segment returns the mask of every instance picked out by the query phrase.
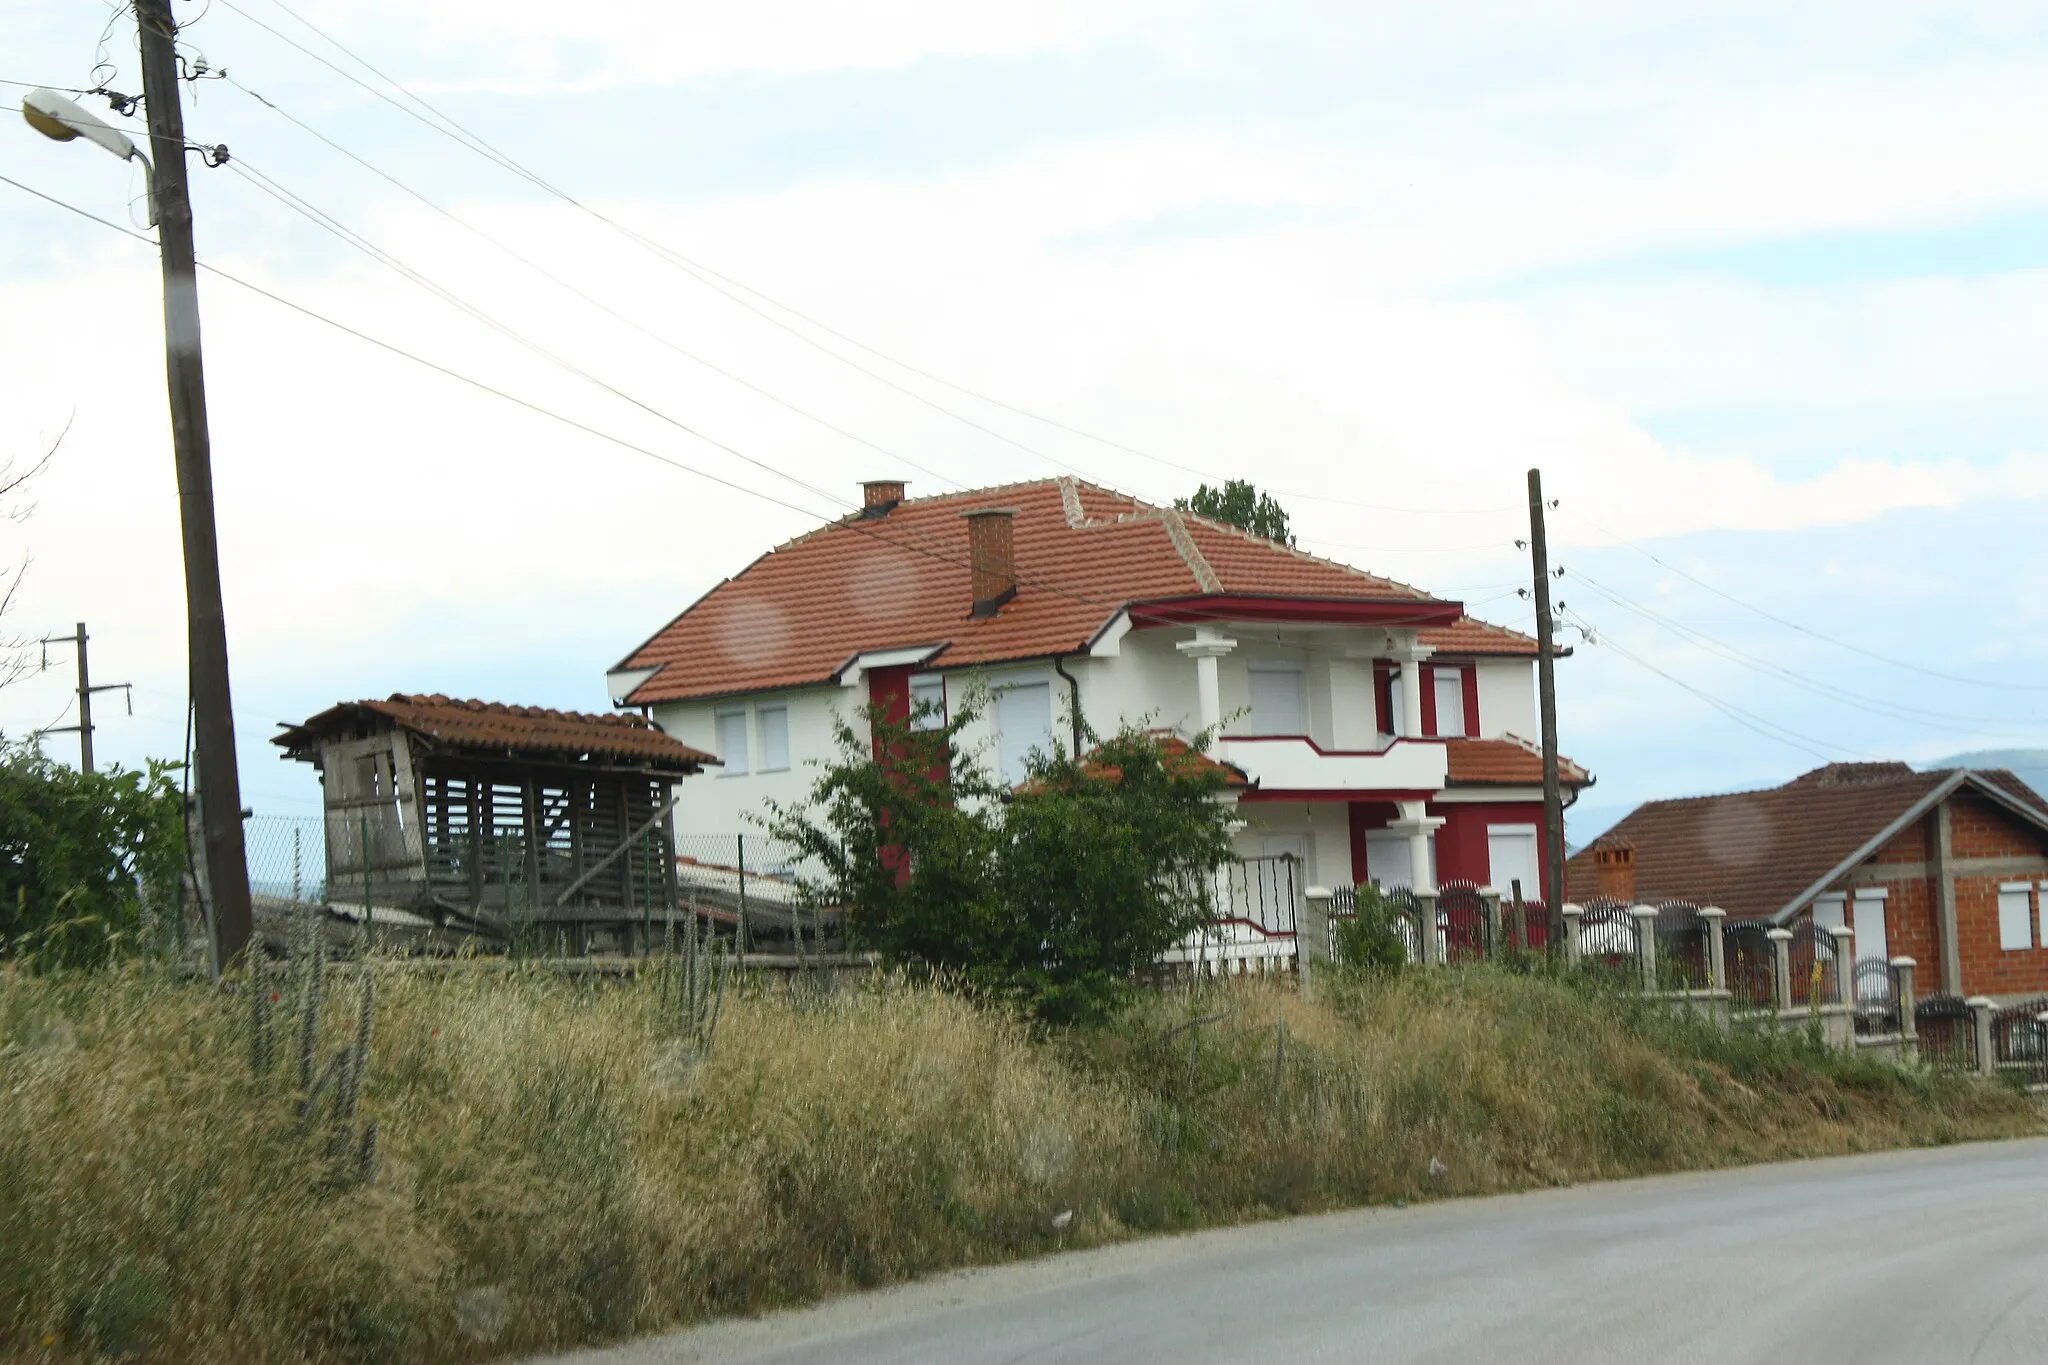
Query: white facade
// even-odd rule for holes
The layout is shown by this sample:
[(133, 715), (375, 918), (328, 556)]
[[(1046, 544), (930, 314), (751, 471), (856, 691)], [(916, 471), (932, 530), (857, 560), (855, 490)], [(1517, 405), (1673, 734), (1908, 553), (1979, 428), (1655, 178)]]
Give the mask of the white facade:
[[(1400, 800), (1401, 820), (1373, 856), (1412, 866), (1418, 851), (1427, 860), (1435, 821), (1423, 815), (1423, 797), (1442, 793), (1446, 779), (1446, 746), (1430, 738), (1397, 739), (1381, 730), (1374, 694), (1375, 660), (1427, 657), (1410, 631), (1243, 622), (1107, 632), (1092, 652), (1010, 665), (946, 669), (942, 655), (911, 676), (912, 688), (931, 696), (931, 682), (942, 682), (947, 707), (984, 688), (992, 703), (962, 737), (964, 749), (993, 770), (1015, 769), (1027, 748), (1071, 742), (1072, 677), (1078, 685), (1085, 724), (1100, 736), (1127, 723), (1189, 736), (1212, 726), (1219, 736), (1211, 754), (1242, 769), (1266, 799), (1298, 791), (1303, 797), (1241, 802), (1240, 852), (1247, 856), (1294, 851), (1305, 859), (1310, 881), (1345, 886), (1368, 872), (1354, 867), (1345, 798)], [(768, 801), (791, 802), (810, 793), (819, 763), (834, 755), (834, 724), (843, 719), (865, 739), (869, 681), (862, 667), (852, 667), (844, 683), (653, 706), (653, 718), (668, 734), (734, 763), (681, 784), (675, 818), (680, 834), (750, 833)], [(1527, 658), (1457, 660), (1477, 672), (1478, 736), (1534, 735), (1533, 666)], [(931, 651), (891, 651), (870, 656), (869, 666), (917, 667)], [(763, 757), (780, 758), (772, 734), (786, 723), (787, 761), (763, 767)]]

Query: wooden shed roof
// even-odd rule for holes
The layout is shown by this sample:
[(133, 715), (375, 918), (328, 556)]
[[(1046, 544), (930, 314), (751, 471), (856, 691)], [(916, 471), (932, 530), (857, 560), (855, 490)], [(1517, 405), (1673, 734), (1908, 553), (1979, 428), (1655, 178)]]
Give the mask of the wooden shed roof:
[(379, 718), (447, 748), (482, 754), (562, 760), (608, 759), (676, 773), (691, 773), (720, 760), (676, 740), (640, 715), (627, 713), (590, 714), (424, 694), (396, 693), (387, 698), (343, 702), (281, 732), (271, 740), (294, 758), (311, 762), (323, 739), (373, 731)]

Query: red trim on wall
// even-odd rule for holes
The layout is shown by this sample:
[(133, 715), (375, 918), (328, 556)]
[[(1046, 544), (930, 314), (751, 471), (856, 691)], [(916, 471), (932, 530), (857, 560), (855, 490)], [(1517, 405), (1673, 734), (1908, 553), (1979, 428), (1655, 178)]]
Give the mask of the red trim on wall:
[[(1497, 824), (1534, 825), (1541, 832), (1544, 811), (1541, 802), (1460, 803), (1432, 804), (1426, 806), (1427, 815), (1444, 817), (1445, 823), (1435, 833), (1437, 876), (1439, 882), (1466, 881), (1484, 885), (1490, 877), (1487, 827)], [(1366, 833), (1384, 828), (1398, 817), (1394, 793), (1382, 798), (1375, 794), (1373, 799), (1352, 801), (1348, 807), (1354, 876), (1363, 879), (1366, 873)], [(1549, 904), (1547, 883), (1541, 896)], [(1539, 861), (1538, 878), (1544, 876)], [(1416, 799), (1403, 793), (1401, 799)]]
[(1480, 736), (1478, 678), (1476, 665), (1469, 662), (1462, 666), (1462, 685), (1465, 719), (1465, 737), (1476, 738)]
[[(1421, 687), (1421, 720), (1423, 736), (1433, 738), (1438, 736), (1435, 684), (1436, 669), (1426, 662), (1414, 670), (1420, 675)], [(1412, 666), (1403, 664), (1404, 675)]]
[(1232, 620), (1247, 620), (1423, 626), (1451, 625), (1463, 616), (1463, 608), (1457, 602), (1217, 594), (1212, 594), (1132, 604), (1128, 609), (1133, 626), (1156, 626)]
[(1394, 734), (1392, 695), (1393, 670), (1391, 661), (1377, 658), (1373, 664), (1373, 682), (1377, 732), (1386, 735)]
[[(1238, 798), (1240, 802), (1308, 801), (1358, 803), (1360, 792), (1356, 789), (1271, 789), (1260, 787), (1245, 790)], [(1427, 790), (1374, 789), (1370, 794), (1373, 803), (1390, 802), (1402, 800), (1425, 800), (1435, 793)]]
[[(1441, 743), (1430, 739), (1414, 740), (1403, 737), (1394, 738), (1386, 749), (1362, 750), (1346, 750), (1325, 748), (1307, 735), (1219, 735), (1219, 741), (1233, 743), (1252, 743), (1282, 741), (1298, 741), (1306, 744), (1319, 756), (1352, 757), (1378, 757), (1390, 752), (1397, 746), (1415, 743)], [(1434, 794), (1437, 789), (1430, 789), (1430, 794)]]

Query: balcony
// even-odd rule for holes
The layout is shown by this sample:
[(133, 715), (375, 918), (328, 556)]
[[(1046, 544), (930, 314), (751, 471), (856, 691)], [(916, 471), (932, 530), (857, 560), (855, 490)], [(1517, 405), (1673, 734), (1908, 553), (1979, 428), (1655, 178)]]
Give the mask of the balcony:
[(1218, 739), (1213, 756), (1240, 768), (1257, 787), (1255, 799), (1367, 796), (1414, 799), (1443, 791), (1447, 776), (1447, 750), (1442, 741), (1397, 739), (1382, 751), (1342, 751), (1325, 749), (1304, 735), (1232, 736)]

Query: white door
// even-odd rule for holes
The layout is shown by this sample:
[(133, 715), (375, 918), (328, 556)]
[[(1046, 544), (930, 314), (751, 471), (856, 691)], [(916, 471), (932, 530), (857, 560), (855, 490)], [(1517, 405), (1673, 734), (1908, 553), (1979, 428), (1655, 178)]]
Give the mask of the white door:
[(1493, 825), (1488, 827), (1489, 885), (1499, 891), (1505, 901), (1511, 899), (1513, 883), (1519, 879), (1525, 902), (1541, 901), (1541, 886), (1537, 845), (1537, 828), (1533, 825)]

